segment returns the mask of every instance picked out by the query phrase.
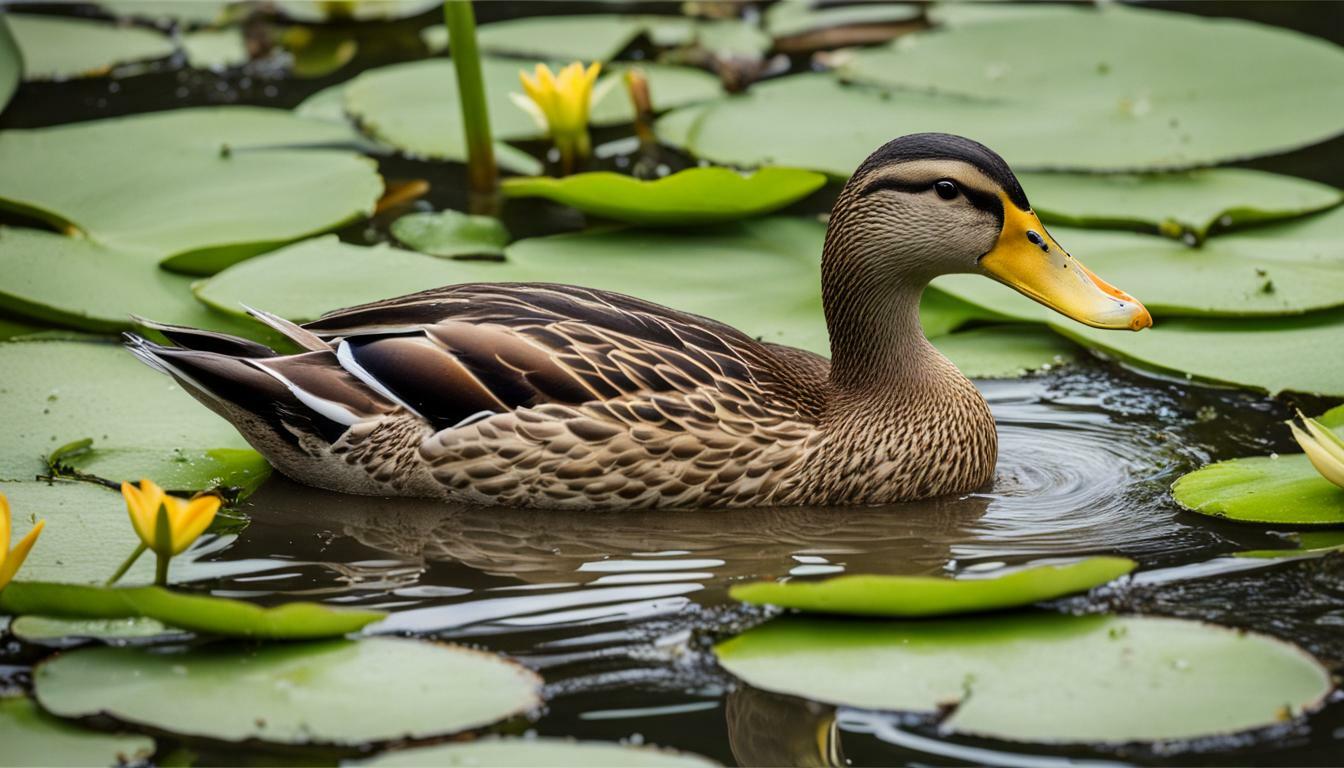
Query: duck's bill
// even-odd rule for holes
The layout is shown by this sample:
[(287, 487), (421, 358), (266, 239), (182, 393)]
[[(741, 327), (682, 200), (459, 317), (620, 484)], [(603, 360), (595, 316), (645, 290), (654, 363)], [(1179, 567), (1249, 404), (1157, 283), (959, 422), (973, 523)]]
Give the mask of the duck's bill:
[(1004, 198), (1005, 221), (998, 242), (978, 263), (988, 275), (1047, 307), (1081, 323), (1098, 328), (1140, 330), (1152, 326), (1152, 316), (1139, 301), (1101, 279), (1063, 249), (1049, 234), (1034, 213), (1022, 210)]

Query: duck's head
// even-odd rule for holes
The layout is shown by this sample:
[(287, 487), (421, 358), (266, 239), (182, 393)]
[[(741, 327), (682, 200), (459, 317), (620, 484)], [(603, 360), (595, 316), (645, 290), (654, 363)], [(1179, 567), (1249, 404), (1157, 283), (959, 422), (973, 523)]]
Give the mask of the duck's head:
[(987, 276), (1072, 319), (1097, 328), (1138, 330), (1152, 326), (1151, 316), (1140, 302), (1098, 277), (1057, 243), (1032, 210), (1025, 193), (1007, 163), (996, 153), (975, 141), (954, 135), (927, 133), (896, 138), (873, 153), (856, 171), (838, 200), (829, 238), (840, 238), (844, 242), (828, 243), (828, 250), (860, 254), (869, 274), (884, 274), (922, 284), (941, 274), (974, 273)]

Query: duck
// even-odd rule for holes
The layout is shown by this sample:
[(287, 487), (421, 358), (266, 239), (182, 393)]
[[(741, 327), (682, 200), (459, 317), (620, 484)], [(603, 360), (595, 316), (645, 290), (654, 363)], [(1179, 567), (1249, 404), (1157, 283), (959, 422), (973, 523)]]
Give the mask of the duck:
[(563, 509), (650, 509), (875, 505), (971, 493), (991, 483), (998, 454), (994, 417), (975, 385), (925, 338), (919, 320), (920, 296), (933, 278), (949, 273), (973, 273), (998, 281), (1066, 317), (1096, 328), (1136, 331), (1152, 326), (1152, 317), (1139, 301), (1095, 275), (1056, 242), (1035, 214), (1015, 174), (998, 154), (974, 140), (949, 134), (923, 133), (898, 137), (872, 152), (842, 187), (829, 218), (821, 258), (821, 288), (831, 357), (763, 341), (720, 322), (618, 293), (553, 283), (478, 283), (451, 285), (334, 311), (302, 326), (264, 310), (244, 307), (251, 316), (288, 338), (299, 351), (284, 354), (255, 341), (206, 330), (135, 318), (169, 343), (127, 333), (127, 349), (232, 424), (279, 472), (300, 483), (349, 494), (437, 498), (462, 504)]

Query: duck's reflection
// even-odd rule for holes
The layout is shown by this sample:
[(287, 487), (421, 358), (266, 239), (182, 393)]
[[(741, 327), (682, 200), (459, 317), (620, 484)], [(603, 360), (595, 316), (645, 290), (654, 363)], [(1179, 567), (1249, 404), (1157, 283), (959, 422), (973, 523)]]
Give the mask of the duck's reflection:
[(817, 768), (847, 765), (841, 747), (835, 707), (777, 694), (742, 685), (729, 694), (725, 704), (728, 735), (734, 759), (740, 766), (796, 766), (800, 768)]

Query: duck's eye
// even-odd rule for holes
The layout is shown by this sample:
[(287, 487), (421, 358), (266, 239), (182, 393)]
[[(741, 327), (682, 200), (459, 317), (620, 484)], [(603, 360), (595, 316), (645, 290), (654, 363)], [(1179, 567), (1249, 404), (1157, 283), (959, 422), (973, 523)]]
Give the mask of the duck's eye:
[(933, 185), (934, 190), (939, 197), (945, 200), (951, 200), (957, 197), (959, 190), (957, 186), (954, 182), (947, 180), (940, 180)]

